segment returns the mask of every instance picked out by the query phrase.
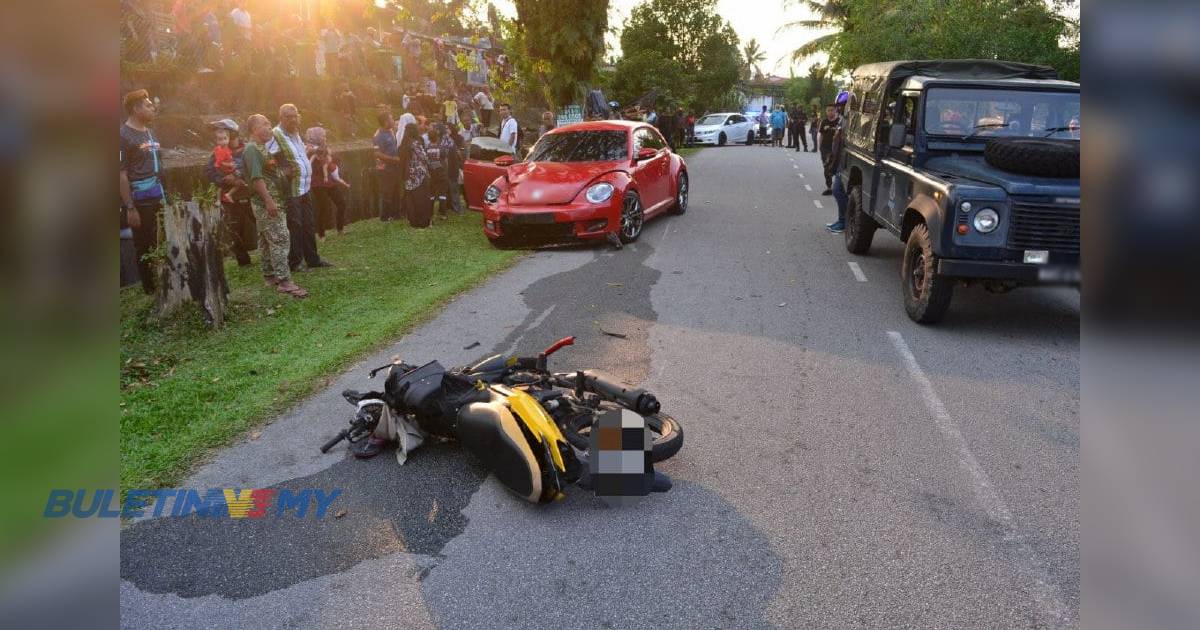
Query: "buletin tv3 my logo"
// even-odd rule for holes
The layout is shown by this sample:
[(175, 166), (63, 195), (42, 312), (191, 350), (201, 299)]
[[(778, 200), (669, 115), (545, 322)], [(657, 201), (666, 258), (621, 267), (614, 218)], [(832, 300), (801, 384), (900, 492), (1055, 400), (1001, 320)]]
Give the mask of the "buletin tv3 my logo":
[(86, 490), (54, 489), (50, 491), (43, 516), (49, 518), (73, 517), (78, 518), (130, 518), (172, 516), (170, 517), (194, 516), (206, 518), (263, 518), (267, 517), (324, 518), (334, 502), (341, 494), (341, 489), (306, 488), (297, 490), (268, 488), (262, 489), (210, 488), (205, 490), (187, 489), (128, 490), (123, 501), (115, 489)]

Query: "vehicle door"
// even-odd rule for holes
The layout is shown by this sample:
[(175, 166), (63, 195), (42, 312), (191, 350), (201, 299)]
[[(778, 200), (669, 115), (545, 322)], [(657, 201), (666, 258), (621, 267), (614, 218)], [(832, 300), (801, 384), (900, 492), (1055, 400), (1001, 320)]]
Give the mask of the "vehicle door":
[(739, 114), (729, 116), (733, 131), (728, 134), (729, 142), (744, 142), (751, 127), (750, 121), (744, 116)]
[(632, 159), (636, 159), (640, 150), (644, 148), (656, 149), (657, 153), (653, 158), (637, 160), (633, 167), (633, 178), (640, 194), (644, 210), (648, 211), (665, 198), (666, 192), (664, 185), (666, 181), (664, 170), (669, 164), (669, 154), (665, 149), (666, 145), (656, 131), (647, 127), (637, 129), (634, 133), (634, 143)]
[[(881, 155), (878, 172), (878, 191), (875, 213), (893, 226), (901, 225), (904, 214), (912, 197), (913, 185), (913, 160), (917, 95), (913, 93), (896, 94), (889, 100), (881, 114), (876, 136), (877, 146)], [(905, 143), (903, 147), (891, 147), (888, 142), (892, 122), (901, 122), (905, 124)]]
[(878, 192), (879, 158), (876, 142), (884, 79), (880, 77), (862, 77), (854, 81), (851, 98), (847, 108), (850, 112), (845, 125), (846, 142), (848, 155), (862, 171), (861, 194), (863, 210), (872, 216), (876, 214)]
[(504, 174), (506, 169), (494, 164), (493, 160), (500, 155), (513, 155), (498, 138), (482, 137), (473, 138), (467, 146), (463, 167), (463, 187), (468, 206), (471, 210), (482, 211), (484, 190), (496, 179)]

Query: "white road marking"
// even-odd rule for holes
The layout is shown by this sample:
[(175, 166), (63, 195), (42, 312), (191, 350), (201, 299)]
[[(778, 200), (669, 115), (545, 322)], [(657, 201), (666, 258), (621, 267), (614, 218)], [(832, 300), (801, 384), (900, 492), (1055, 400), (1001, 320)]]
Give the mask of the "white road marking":
[(799, 166), (793, 163), (793, 168), (798, 170), (799, 168)]
[(805, 190), (811, 192), (812, 190), (812, 189), (811, 185), (805, 184), (804, 183)]
[(800, 173), (798, 174), (800, 178), (805, 178), (805, 175), (802, 173)]
[(818, 208), (823, 208), (823, 206), (822, 202), (818, 199), (814, 199), (813, 201), (814, 205)]
[(932, 384), (899, 332), (888, 330), (887, 335), (903, 359), (910, 376), (915, 383), (940, 432), (949, 442), (960, 466), (968, 473), (976, 500), (985, 510), (990, 518), (1004, 528), (1004, 542), (1018, 554), (1021, 569), (1032, 582), (1030, 592), (1036, 604), (1052, 627), (1066, 627), (1070, 619), (1067, 608), (1037, 555), (1018, 530), (1013, 516), (995, 490), (988, 476), (972, 453), (956, 422), (951, 416), (933, 388)]
[(848, 265), (850, 268), (856, 280), (860, 282), (867, 282), (867, 279), (863, 271), (857, 262), (852, 261), (848, 261)]

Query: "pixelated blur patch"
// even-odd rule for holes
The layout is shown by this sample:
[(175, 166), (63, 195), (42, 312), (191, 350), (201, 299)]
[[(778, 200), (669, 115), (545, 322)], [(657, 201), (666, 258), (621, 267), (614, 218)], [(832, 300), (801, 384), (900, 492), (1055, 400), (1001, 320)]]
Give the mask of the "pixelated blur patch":
[(596, 494), (600, 496), (616, 497), (623, 496), (644, 496), (650, 493), (654, 478), (651, 451), (651, 438), (644, 419), (641, 415), (627, 409), (612, 409), (600, 415), (592, 432), (590, 469)]

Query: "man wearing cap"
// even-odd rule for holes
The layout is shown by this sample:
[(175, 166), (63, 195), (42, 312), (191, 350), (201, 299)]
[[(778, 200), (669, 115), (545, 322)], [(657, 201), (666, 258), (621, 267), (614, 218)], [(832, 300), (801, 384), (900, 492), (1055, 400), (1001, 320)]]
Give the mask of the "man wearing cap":
[(153, 265), (143, 257), (157, 247), (158, 229), (158, 215), (162, 207), (164, 192), (161, 180), (162, 169), (159, 144), (149, 126), (156, 116), (156, 105), (150, 100), (147, 90), (141, 89), (128, 93), (122, 101), (128, 118), (119, 129), (119, 153), (120, 157), (119, 188), (122, 206), (121, 227), (132, 228), (140, 279), (145, 293), (154, 294)]
[(287, 222), (291, 240), (288, 265), (294, 270), (298, 270), (303, 262), (308, 268), (333, 267), (332, 263), (322, 259), (318, 254), (315, 230), (315, 217), (310, 194), (312, 171), (308, 147), (300, 135), (301, 117), (297, 107), (289, 103), (281, 106), (279, 110), (279, 124), (272, 131), (272, 136), (265, 149), (274, 157), (283, 185), (283, 192), (287, 208)]
[(289, 265), (290, 240), (286, 216), (280, 209), (275, 199), (278, 192), (278, 172), (268, 160), (265, 144), (272, 139), (272, 129), (265, 115), (255, 114), (248, 118), (246, 125), (249, 142), (245, 148), (242, 164), (242, 174), (253, 192), (251, 199), (256, 223), (262, 273), (265, 283), (279, 292), (298, 298), (305, 298), (309, 293), (293, 282)]
[[(241, 174), (245, 145), (239, 137), (239, 127), (235, 121), (227, 118), (210, 123), (217, 145), (204, 170), (209, 181), (225, 192), (221, 197), (222, 216), (231, 244), (231, 249), (240, 267), (250, 265), (249, 244), (253, 243), (254, 221), (250, 205), (250, 190)], [(228, 156), (228, 164), (218, 160), (219, 156)]]

